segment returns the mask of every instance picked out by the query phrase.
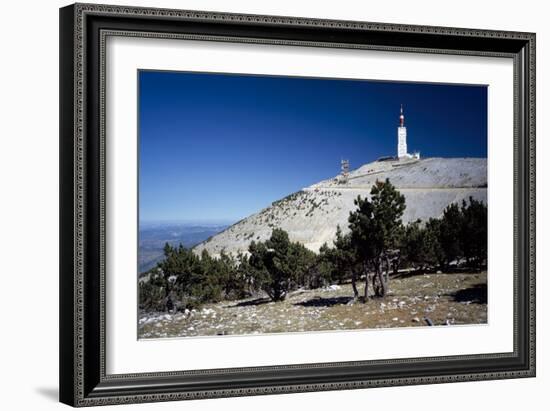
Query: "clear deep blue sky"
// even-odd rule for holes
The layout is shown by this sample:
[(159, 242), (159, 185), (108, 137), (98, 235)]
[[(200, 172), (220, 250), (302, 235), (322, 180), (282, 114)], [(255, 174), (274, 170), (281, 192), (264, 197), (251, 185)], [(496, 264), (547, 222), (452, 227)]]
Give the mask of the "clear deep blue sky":
[(409, 153), (418, 149), (423, 157), (487, 157), (487, 88), (483, 86), (392, 82), (171, 72), (139, 71), (139, 122), (140, 152), (139, 181), (140, 221), (232, 222), (258, 211), (272, 202), (304, 187), (339, 173), (341, 158), (349, 159), (352, 169), (381, 157), (396, 154), (399, 107), (403, 103)]

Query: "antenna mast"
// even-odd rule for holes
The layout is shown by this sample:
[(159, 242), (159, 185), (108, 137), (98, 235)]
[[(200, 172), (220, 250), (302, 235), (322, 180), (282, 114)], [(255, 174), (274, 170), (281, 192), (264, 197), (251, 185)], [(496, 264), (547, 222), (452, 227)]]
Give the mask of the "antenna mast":
[(341, 162), (341, 175), (340, 182), (343, 184), (347, 184), (349, 176), (349, 160), (345, 159), (347, 160), (342, 159)]

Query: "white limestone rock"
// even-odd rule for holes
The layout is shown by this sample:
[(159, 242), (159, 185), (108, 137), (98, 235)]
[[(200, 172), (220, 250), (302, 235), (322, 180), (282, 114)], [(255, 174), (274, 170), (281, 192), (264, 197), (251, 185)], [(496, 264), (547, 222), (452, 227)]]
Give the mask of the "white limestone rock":
[(452, 203), (460, 203), (470, 197), (487, 203), (487, 162), (485, 158), (428, 158), (421, 159), (378, 161), (366, 164), (350, 172), (347, 183), (343, 184), (335, 177), (314, 184), (273, 203), (268, 207), (240, 221), (195, 247), (194, 251), (200, 254), (204, 248), (213, 256), (218, 256), (222, 250), (231, 254), (246, 252), (251, 241), (264, 241), (270, 237), (273, 228), (281, 228), (288, 232), (291, 240), (300, 242), (313, 251), (317, 251), (325, 243), (332, 246), (338, 224), (344, 233), (349, 229), (347, 221), (350, 211), (355, 210), (354, 201), (358, 196), (368, 197), (372, 186), (377, 180), (384, 181), (387, 177), (406, 198), (406, 208), (403, 218), (404, 224), (419, 219), (425, 221), (432, 217), (440, 217), (447, 206)]

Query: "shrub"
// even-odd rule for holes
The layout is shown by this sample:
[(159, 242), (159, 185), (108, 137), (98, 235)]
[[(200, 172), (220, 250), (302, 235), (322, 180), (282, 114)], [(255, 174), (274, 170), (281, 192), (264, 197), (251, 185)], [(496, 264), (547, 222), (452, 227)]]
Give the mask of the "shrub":
[(248, 261), (252, 270), (255, 284), (261, 289), (274, 301), (281, 301), (285, 299), (289, 291), (295, 288), (298, 284), (302, 285), (306, 281), (315, 260), (314, 254), (299, 243), (294, 243), (289, 240), (288, 233), (281, 229), (274, 229), (270, 238), (264, 242), (252, 242), (249, 247), (250, 256)]

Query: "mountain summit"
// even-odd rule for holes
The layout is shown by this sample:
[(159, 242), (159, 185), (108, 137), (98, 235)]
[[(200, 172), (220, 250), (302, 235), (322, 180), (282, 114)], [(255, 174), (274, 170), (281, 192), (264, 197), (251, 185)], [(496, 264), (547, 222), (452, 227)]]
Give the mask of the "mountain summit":
[(440, 217), (447, 206), (452, 203), (457, 203), (470, 197), (487, 203), (487, 160), (483, 158), (416, 158), (402, 159), (388, 158), (366, 164), (350, 172), (346, 171), (336, 177), (316, 183), (275, 202), (270, 206), (238, 222), (196, 246), (194, 250), (199, 253), (205, 248), (211, 255), (218, 255), (223, 251), (233, 254), (246, 251), (251, 241), (266, 241), (270, 236), (273, 228), (280, 228), (287, 231), (291, 240), (300, 242), (313, 251), (317, 251), (325, 243), (332, 245), (338, 224), (345, 234), (348, 230), (348, 214), (355, 209), (354, 200), (358, 196), (369, 197), (371, 188), (377, 180), (383, 181), (387, 178), (406, 197), (406, 209), (403, 216), (404, 224), (419, 219), (426, 220), (432, 217)]

